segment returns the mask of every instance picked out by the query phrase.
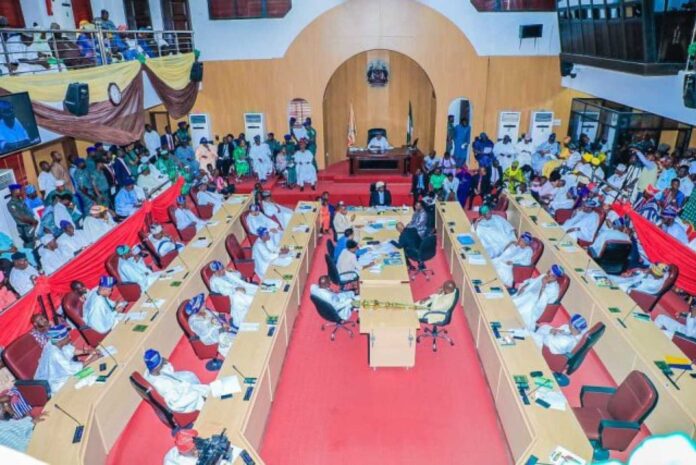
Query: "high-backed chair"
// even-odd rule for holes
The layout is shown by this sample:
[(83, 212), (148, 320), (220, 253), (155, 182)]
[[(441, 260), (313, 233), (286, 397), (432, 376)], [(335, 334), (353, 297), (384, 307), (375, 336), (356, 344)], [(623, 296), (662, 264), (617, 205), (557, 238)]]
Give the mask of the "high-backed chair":
[(692, 362), (696, 364), (696, 339), (679, 332), (675, 332), (672, 338), (672, 342), (684, 352), (684, 354), (692, 360)]
[(252, 281), (254, 274), (254, 262), (252, 258), (252, 252), (251, 247), (242, 247), (235, 235), (232, 233), (226, 237), (225, 246), (228, 254), (234, 266), (242, 275), (247, 281)]
[(622, 273), (625, 271), (632, 248), (632, 243), (629, 241), (608, 240), (604, 245), (602, 250), (597, 257), (594, 257), (595, 262), (608, 274), (617, 275)]
[(498, 198), (495, 205), (492, 207), (492, 211), (505, 212), (507, 211), (509, 205), (509, 201), (508, 197), (504, 194), (501, 194)]
[(214, 272), (209, 268), (210, 262), (203, 267), (200, 272), (202, 280), (208, 290), (211, 303), (216, 312), (230, 314), (231, 310), (231, 304), (230, 299), (228, 296), (221, 294), (212, 292), (210, 285), (210, 280)]
[(247, 221), (250, 214), (250, 210), (248, 210), (241, 213), (240, 218), (241, 223), (244, 230), (249, 241), (250, 245), (254, 246), (253, 245), (257, 239), (256, 231), (251, 231)]
[(586, 241), (579, 239), (577, 241), (578, 245), (583, 248), (587, 248), (593, 243), (596, 238), (600, 228), (602, 224), (604, 224), (606, 217), (606, 212), (602, 209), (595, 209), (599, 216), (599, 222), (597, 227), (594, 232), (590, 241)]
[(74, 292), (70, 292), (63, 297), (62, 302), (62, 306), (65, 314), (68, 318), (77, 328), (80, 333), (89, 345), (94, 348), (105, 338), (108, 333), (104, 334), (97, 332), (86, 324), (83, 318), (83, 302), (78, 294)]
[(319, 298), (314, 295), (310, 295), (310, 299), (314, 305), (318, 313), (325, 322), (321, 326), (322, 332), (327, 327), (333, 327), (333, 331), (331, 333), (330, 339), (334, 342), (336, 332), (341, 329), (349, 333), (350, 337), (353, 338), (353, 331), (349, 328), (355, 326), (355, 322), (348, 320), (343, 320), (340, 316), (335, 308), (329, 303)]
[(192, 347), (197, 357), (202, 360), (206, 360), (210, 361), (205, 366), (212, 371), (214, 371), (220, 368), (220, 362), (217, 358), (218, 354), (218, 344), (204, 344), (191, 328), (188, 321), (188, 316), (185, 311), (185, 308), (190, 299), (184, 299), (177, 309), (177, 320), (185, 335)]
[(642, 424), (655, 407), (658, 401), (658, 392), (648, 377), (640, 371), (635, 370), (630, 372), (624, 381), (616, 388), (611, 387), (583, 386), (580, 393), (580, 407), (574, 407), (573, 410), (581, 426), (594, 448), (594, 461), (602, 461), (608, 459), (610, 450), (622, 451), (627, 448), (638, 433)]
[(179, 229), (177, 225), (175, 216), (176, 206), (169, 206), (167, 210), (169, 219), (174, 225), (180, 237), (183, 242), (187, 243), (196, 236), (196, 228), (194, 224), (190, 225), (183, 229)]
[(193, 185), (189, 192), (189, 195), (192, 202), (196, 209), (197, 216), (203, 220), (208, 220), (212, 218), (213, 214), (213, 205), (200, 205), (198, 202), (197, 195), (199, 188)]
[(554, 302), (547, 305), (544, 310), (541, 316), (537, 320), (538, 325), (545, 323), (550, 323), (554, 318), (560, 308), (562, 300), (570, 285), (570, 281), (569, 276), (565, 275), (558, 279), (559, 288), (559, 292), (558, 299)]
[[(448, 332), (445, 328), (450, 324), (455, 309), (459, 299), (459, 289), (457, 288), (454, 292), (455, 296), (451, 307), (446, 311), (427, 311), (419, 321), (427, 326), (423, 327), (423, 332), (417, 336), (417, 342), (420, 342), (421, 338), (432, 338), (432, 351), (438, 351), (437, 343), (438, 339), (443, 339), (450, 343), (450, 345), (454, 345), (454, 341), (449, 337)], [(429, 317), (433, 316), (438, 315), (443, 317), (442, 321), (431, 323), (428, 322)]]
[(359, 283), (359, 275), (353, 272), (339, 273), (336, 265), (331, 257), (327, 254), (325, 254), (325, 260), (327, 267), (327, 273), (331, 282), (342, 290), (349, 288), (356, 288)]
[(150, 241), (148, 233), (144, 231), (139, 231), (138, 235), (142, 243), (152, 256), (157, 266), (161, 269), (166, 269), (173, 260), (178, 256), (178, 250), (173, 250), (168, 253), (164, 255), (160, 255), (152, 242)]
[(552, 354), (545, 345), (542, 350), (542, 354), (553, 372), (557, 382), (561, 386), (567, 386), (569, 383), (568, 375), (570, 375), (578, 369), (591, 349), (603, 334), (606, 328), (602, 322), (597, 322), (589, 329), (585, 333), (572, 351), (568, 354)]
[(379, 134), (386, 138), (387, 137), (387, 133), (386, 129), (382, 128), (369, 128), (367, 132), (367, 139), (366, 143), (369, 144), (370, 140), (374, 137), (375, 137)]
[(2, 361), (16, 379), (15, 385), (19, 391), (30, 405), (34, 407), (45, 405), (51, 397), (51, 391), (47, 380), (38, 380), (33, 378), (43, 349), (36, 340), (30, 333), (25, 333), (7, 345), (5, 349), (2, 353)]
[(519, 265), (513, 265), (513, 282), (515, 286), (527, 279), (531, 278), (542, 255), (544, 250), (544, 246), (543, 242), (536, 238), (532, 238), (530, 245), (533, 251), (532, 255), (531, 264), (527, 266)]
[(430, 275), (434, 275), (434, 270), (430, 269), (426, 267), (426, 262), (432, 259), (436, 255), (437, 249), (437, 236), (434, 234), (430, 234), (423, 239), (419, 247), (417, 248), (406, 247), (404, 251), (407, 258), (417, 262), (418, 264), (417, 268), (409, 273), (412, 280), (414, 280), (418, 274), (423, 274), (428, 282), (430, 278)]
[(570, 208), (572, 209), (559, 209), (555, 210), (554, 215), (554, 220), (560, 225), (564, 224), (572, 215), (574, 211), (574, 209)]
[(651, 312), (662, 296), (673, 287), (679, 274), (679, 270), (677, 266), (673, 264), (669, 264), (668, 275), (662, 287), (658, 293), (654, 294), (649, 294), (636, 290), (632, 290), (628, 293), (640, 307), (640, 308), (646, 312)]
[(199, 414), (199, 411), (184, 413), (173, 412), (167, 405), (165, 400), (147, 380), (139, 373), (134, 371), (130, 377), (131, 383), (142, 399), (152, 407), (156, 415), (164, 424), (175, 432), (179, 430), (191, 427)]
[(105, 264), (107, 272), (117, 281), (116, 287), (119, 293), (126, 301), (133, 302), (137, 301), (140, 298), (141, 292), (140, 286), (134, 282), (126, 282), (122, 280), (118, 271), (118, 262), (119, 258), (117, 254), (110, 255)]

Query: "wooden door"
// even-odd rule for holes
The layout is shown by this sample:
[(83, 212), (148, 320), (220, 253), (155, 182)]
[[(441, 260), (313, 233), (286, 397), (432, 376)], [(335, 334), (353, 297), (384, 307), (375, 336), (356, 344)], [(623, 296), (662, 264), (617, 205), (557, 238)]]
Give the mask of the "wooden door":
[(2, 0), (0, 3), (0, 16), (5, 16), (7, 19), (10, 27), (15, 28), (25, 28), (25, 23), (24, 18), (20, 2), (20, 0)]
[[(188, 0), (161, 0), (164, 30), (191, 31), (190, 14)], [(176, 35), (176, 49), (183, 53), (193, 51), (191, 35), (181, 33)]]
[(94, 17), (92, 9), (90, 0), (72, 0), (73, 18), (74, 16), (75, 28), (79, 27), (79, 22), (83, 20), (93, 21)]
[(135, 30), (146, 27), (152, 27), (152, 22), (150, 13), (149, 0), (124, 0), (124, 9), (129, 30)]

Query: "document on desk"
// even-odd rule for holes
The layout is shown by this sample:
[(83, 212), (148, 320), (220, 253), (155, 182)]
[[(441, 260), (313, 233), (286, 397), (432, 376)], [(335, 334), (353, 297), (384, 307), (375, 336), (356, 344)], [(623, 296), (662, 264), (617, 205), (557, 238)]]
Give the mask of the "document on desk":
[(210, 243), (208, 239), (206, 238), (199, 238), (191, 243), (191, 247), (199, 249), (202, 248), (206, 248), (208, 247)]
[(214, 397), (219, 399), (223, 396), (238, 393), (242, 391), (237, 375), (232, 375), (218, 379), (217, 379), (210, 383), (210, 387), (211, 393)]
[(563, 243), (558, 246), (560, 250), (568, 253), (572, 253), (576, 252), (580, 249), (574, 245), (576, 244), (570, 243)]
[(552, 465), (586, 465), (587, 463), (585, 460), (561, 446), (557, 446), (550, 455), (549, 459)]
[(547, 403), (549, 406), (548, 408), (556, 410), (565, 411), (566, 409), (566, 399), (564, 395), (560, 392), (556, 391), (552, 389), (542, 387), (537, 390), (535, 394), (535, 399), (539, 399)]
[(245, 197), (241, 196), (231, 196), (225, 203), (232, 205), (240, 204), (244, 202), (246, 200)]
[(207, 224), (208, 227), (214, 227), (218, 225), (219, 223), (219, 221), (208, 221)]
[(103, 355), (107, 355), (114, 356), (118, 353), (118, 351), (116, 347), (112, 345), (108, 345), (110, 346), (103, 347), (99, 350)]
[(522, 207), (527, 208), (534, 208), (539, 206), (539, 205), (536, 201), (529, 199), (523, 199), (519, 202)]
[(272, 264), (276, 266), (283, 267), (287, 266), (291, 264), (293, 259), (293, 255), (288, 255), (284, 256), (281, 256), (273, 260)]
[(467, 260), (469, 264), (474, 265), (486, 265), (487, 263), (486, 259), (485, 258), (481, 253), (477, 252), (469, 252), (467, 255)]
[(169, 276), (185, 271), (185, 268), (181, 265), (177, 265), (173, 267), (168, 269), (162, 273), (162, 276)]
[(541, 225), (542, 228), (550, 229), (557, 228), (561, 228), (559, 227), (561, 226), (556, 223), (543, 222)]
[[(149, 300), (144, 303), (143, 303), (142, 307), (145, 308), (154, 309), (152, 308), (159, 309), (166, 302), (165, 299), (154, 299), (154, 302), (150, 300)], [(130, 315), (133, 312), (129, 312)], [(143, 314), (146, 312), (142, 312)]]
[(505, 295), (503, 291), (501, 290), (491, 290), (491, 291), (483, 293), (484, 297), (488, 300), (502, 299)]
[(258, 331), (260, 327), (260, 323), (248, 322), (242, 322), (239, 328), (239, 332), (253, 332)]
[[(131, 311), (122, 315), (125, 322), (126, 321), (142, 321), (146, 319), (147, 313), (146, 311)], [(142, 305), (144, 308), (149, 302), (150, 307), (147, 308), (154, 308), (149, 301)], [(161, 301), (164, 303), (164, 300)]]
[(300, 225), (292, 228), (292, 232), (294, 233), (301, 232), (307, 232), (308, 227), (305, 225)]

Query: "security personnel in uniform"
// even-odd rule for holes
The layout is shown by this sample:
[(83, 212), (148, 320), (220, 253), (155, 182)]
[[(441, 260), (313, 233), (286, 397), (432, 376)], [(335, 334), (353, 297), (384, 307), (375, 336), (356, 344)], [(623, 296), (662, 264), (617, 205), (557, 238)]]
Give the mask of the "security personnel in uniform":
[(36, 236), (36, 229), (38, 222), (33, 213), (29, 208), (24, 201), (24, 193), (21, 184), (11, 184), (9, 187), (11, 194), (11, 198), (8, 202), (7, 207), (9, 212), (15, 221), (20, 238), (23, 240), (25, 247), (33, 249)]

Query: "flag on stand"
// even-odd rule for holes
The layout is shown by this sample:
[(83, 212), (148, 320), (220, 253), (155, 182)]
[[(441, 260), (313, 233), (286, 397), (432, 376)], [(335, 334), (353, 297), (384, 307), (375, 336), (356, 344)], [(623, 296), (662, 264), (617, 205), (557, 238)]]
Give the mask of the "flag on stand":
[(357, 130), (355, 121), (355, 117), (353, 108), (352, 103), (350, 104), (349, 121), (347, 139), (347, 146), (352, 148), (355, 144), (357, 135)]
[(412, 141), (413, 131), (413, 125), (412, 108), (411, 103), (409, 100), (409, 105), (407, 121), (406, 138), (406, 145), (410, 145)]

